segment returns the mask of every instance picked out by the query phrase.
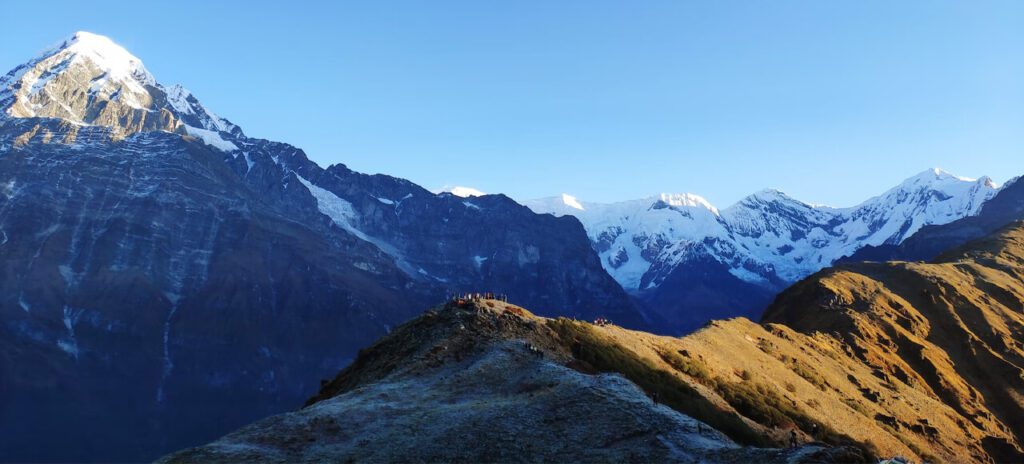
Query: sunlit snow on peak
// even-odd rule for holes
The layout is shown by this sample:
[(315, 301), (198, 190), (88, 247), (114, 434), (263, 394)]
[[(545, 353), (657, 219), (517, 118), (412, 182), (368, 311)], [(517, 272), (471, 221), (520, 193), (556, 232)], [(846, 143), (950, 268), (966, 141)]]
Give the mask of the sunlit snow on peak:
[(718, 209), (708, 202), (705, 198), (691, 193), (675, 194), (662, 193), (659, 197), (660, 200), (671, 206), (682, 207), (703, 207), (717, 214), (718, 214)]
[(582, 211), (584, 210), (584, 208), (577, 198), (568, 194), (562, 193), (562, 200), (563, 204), (571, 208)]
[(44, 54), (44, 56), (53, 54), (66, 53), (89, 60), (99, 68), (108, 74), (108, 79), (125, 80), (131, 80), (144, 85), (155, 85), (155, 79), (146, 69), (141, 60), (107, 37), (89, 32), (79, 31), (56, 48)]
[(586, 203), (586, 208), (574, 197), (565, 195), (522, 202), (536, 212), (575, 216), (584, 226), (607, 272), (628, 290), (637, 291), (655, 287), (682, 261), (708, 256), (729, 267), (729, 272), (743, 280), (768, 286), (795, 281), (867, 245), (898, 244), (924, 226), (943, 224), (978, 212), (983, 203), (996, 194), (996, 188), (989, 178), (971, 179), (955, 176), (938, 169), (930, 169), (910, 178), (882, 194), (853, 207), (834, 208), (804, 203), (774, 189), (762, 190), (721, 211), (699, 196), (691, 194), (670, 194), (613, 203)]
[(449, 193), (455, 196), (463, 198), (482, 196), (486, 195), (486, 193), (472, 187), (458, 186), (445, 186), (433, 193)]

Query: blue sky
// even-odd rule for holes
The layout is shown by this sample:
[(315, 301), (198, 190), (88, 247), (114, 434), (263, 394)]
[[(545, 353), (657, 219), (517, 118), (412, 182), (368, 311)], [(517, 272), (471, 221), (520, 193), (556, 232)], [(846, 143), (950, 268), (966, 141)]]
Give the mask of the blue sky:
[(182, 83), (212, 110), (242, 126), (249, 135), (293, 143), (322, 165), (342, 162), (357, 170), (405, 177), (427, 187), (465, 185), (522, 199), (568, 192), (591, 202), (636, 198), (660, 192), (694, 192), (723, 207), (761, 188), (777, 188), (805, 201), (843, 206), (855, 204), (926, 168), (938, 166), (963, 176), (989, 175), (999, 182), (1024, 173), (1024, 2), (860, 1), (841, 2), (531, 1), (220, 2), (207, 0), (163, 2), (12, 2), (4, 5), (5, 26), (0, 31), (0, 68), (9, 69), (79, 29), (108, 35), (141, 58), (161, 83)]

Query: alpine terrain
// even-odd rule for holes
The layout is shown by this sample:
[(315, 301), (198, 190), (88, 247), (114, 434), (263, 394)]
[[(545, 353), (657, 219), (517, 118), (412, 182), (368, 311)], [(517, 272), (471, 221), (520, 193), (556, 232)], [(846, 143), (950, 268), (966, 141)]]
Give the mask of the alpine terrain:
[(947, 224), (926, 226), (905, 240), (897, 244), (884, 244), (876, 246), (869, 246), (862, 248), (852, 255), (839, 261), (868, 261), (905, 260), (909, 261), (930, 260), (946, 250), (972, 240), (986, 236), (1002, 228), (1013, 221), (1024, 219), (1024, 184), (1017, 177), (1005, 183), (991, 200), (987, 201), (976, 215), (965, 217)]
[(659, 336), (606, 324), (537, 317), (521, 307), (494, 300), (454, 300), (395, 330), (359, 355), (300, 410), (259, 421), (207, 445), (173, 454), (160, 462), (491, 461), (557, 461), (569, 456), (583, 461), (752, 462), (866, 462), (899, 456), (918, 462), (1021, 462), (1024, 424), (1024, 312), (1024, 221), (1017, 221), (987, 237), (946, 252), (930, 263), (855, 263), (822, 270), (781, 293), (758, 324), (744, 318), (716, 321), (682, 339)]
[(775, 190), (762, 190), (721, 211), (704, 199), (694, 194), (663, 194), (656, 197), (610, 204), (583, 202), (569, 195), (525, 202), (533, 211), (561, 216), (575, 216), (582, 222), (606, 270), (628, 291), (668, 322), (672, 332), (688, 332), (713, 319), (740, 315), (757, 318), (778, 292), (796, 281), (864, 247), (899, 244), (927, 225), (945, 224), (977, 213), (984, 203), (995, 195), (999, 188), (987, 177), (975, 180), (957, 177), (938, 169), (921, 172), (879, 196), (847, 209), (809, 205)]
[[(840, 342), (846, 353), (872, 369), (872, 374), (885, 382), (885, 388), (863, 390), (888, 411), (877, 418), (895, 432), (925, 434), (930, 440), (942, 435), (956, 436), (975, 460), (986, 456), (997, 462), (1024, 462), (1024, 349), (1024, 221), (1018, 220), (986, 237), (946, 251), (929, 262), (876, 262), (843, 264), (818, 273), (783, 292), (766, 312), (763, 320), (789, 326), (804, 333), (814, 333)], [(917, 422), (909, 420), (900, 395), (892, 387), (906, 385), (948, 406), (940, 416)], [(949, 457), (942, 461), (961, 461), (965, 459)]]
[(507, 293), (541, 313), (590, 319), (602, 315), (627, 326), (646, 327), (650, 324), (600, 264), (581, 225), (574, 219), (539, 215), (499, 194), (465, 198), (446, 193), (434, 194), (404, 179), (357, 173), (340, 164), (323, 169), (292, 145), (249, 137), (238, 126), (212, 112), (185, 88), (160, 84), (138, 58), (105, 37), (82, 32), (0, 77), (0, 415), (0, 456), (13, 460), (142, 460), (205, 441), (255, 419), (297, 407), (321, 380), (349, 363), (359, 349), (458, 289)]

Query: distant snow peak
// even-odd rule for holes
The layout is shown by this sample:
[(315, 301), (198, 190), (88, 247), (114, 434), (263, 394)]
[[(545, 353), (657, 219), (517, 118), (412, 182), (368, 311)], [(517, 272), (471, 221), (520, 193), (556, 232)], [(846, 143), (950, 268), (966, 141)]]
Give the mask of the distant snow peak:
[(471, 187), (459, 186), (445, 186), (433, 193), (449, 193), (455, 196), (463, 198), (482, 196), (486, 195), (486, 193)]
[(998, 189), (1000, 188), (1000, 185), (992, 180), (989, 176), (983, 176), (976, 181), (976, 182), (981, 185), (989, 188)]
[(907, 180), (909, 181), (919, 179), (931, 182), (940, 181), (946, 181), (975, 182), (979, 179), (959, 176), (953, 174), (941, 168), (936, 167), (925, 171)]
[(884, 193), (853, 207), (837, 208), (811, 205), (792, 198), (776, 189), (760, 190), (721, 211), (699, 196), (691, 194), (663, 194), (653, 197), (607, 204), (587, 202), (585, 211), (581, 202), (568, 195), (523, 202), (535, 212), (575, 216), (584, 226), (607, 272), (628, 290), (652, 289), (658, 286), (679, 264), (709, 257), (729, 267), (729, 272), (743, 280), (763, 286), (777, 286), (803, 278), (864, 246), (901, 242), (924, 226), (944, 224), (977, 213), (983, 204), (997, 192), (993, 182), (985, 177), (977, 180), (955, 176), (938, 169), (930, 169), (908, 179)]
[(747, 196), (744, 200), (750, 200), (763, 202), (767, 203), (780, 201), (787, 202), (791, 201), (794, 202), (798, 202), (778, 189), (766, 188)]
[(717, 215), (719, 213), (718, 209), (708, 202), (705, 198), (691, 193), (675, 194), (662, 193), (659, 197), (660, 200), (671, 206), (680, 207), (701, 207), (709, 210), (713, 212)]
[(579, 202), (577, 198), (568, 194), (562, 193), (562, 200), (563, 204), (569, 207), (580, 211), (584, 211), (585, 209), (581, 203)]

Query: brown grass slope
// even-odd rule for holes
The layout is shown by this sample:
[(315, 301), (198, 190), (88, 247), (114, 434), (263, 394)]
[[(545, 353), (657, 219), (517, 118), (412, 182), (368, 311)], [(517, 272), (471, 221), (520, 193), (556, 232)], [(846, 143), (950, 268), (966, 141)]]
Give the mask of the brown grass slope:
[(386, 379), (389, 373), (406, 368), (410, 359), (417, 359), (426, 346), (447, 345), (446, 356), (471, 357), (475, 348), (494, 338), (525, 340), (544, 349), (549, 357), (585, 373), (611, 372), (620, 374), (669, 407), (708, 424), (742, 445), (761, 447), (785, 446), (793, 429), (801, 443), (822, 443), (844, 450), (841, 454), (858, 462), (872, 456), (905, 456), (931, 462), (1006, 462), (1005, 452), (986, 449), (985, 436), (1013, 443), (1012, 436), (993, 422), (991, 432), (969, 424), (957, 409), (913, 381), (906, 381), (863, 360), (855, 346), (827, 332), (803, 333), (778, 324), (761, 325), (742, 318), (715, 322), (688, 337), (676, 338), (573, 320), (537, 318), (522, 310), (528, 331), (488, 325), (473, 320), (454, 332), (449, 321), (428, 316), (410, 323), (363, 352), (353, 364), (326, 385), (310, 404), (336, 397), (360, 386)]
[[(699, 361), (681, 353), (680, 340), (566, 319), (546, 319), (501, 301), (485, 300), (468, 304), (441, 306), (400, 327), (360, 353), (356, 361), (323, 387), (304, 409), (264, 419), (212, 443), (167, 456), (159, 462), (715, 462), (728, 463), (867, 462), (873, 458), (869, 449), (804, 414), (771, 385), (705, 369)], [(789, 435), (759, 424), (757, 420), (810, 427), (818, 423), (824, 440), (851, 447), (808, 443), (796, 448), (782, 447)], [(658, 393), (657, 403), (646, 396)]]
[[(528, 321), (528, 331), (483, 325), (478, 321), (460, 324), (461, 329), (453, 332), (448, 321), (429, 315), (405, 325), (360, 354), (356, 361), (323, 387), (309, 404), (324, 401), (384, 378), (408, 366), (409, 360), (420, 357), (425, 347), (445, 343), (447, 356), (468, 357), (475, 347), (495, 338), (525, 340), (545, 350), (548, 356), (584, 373), (617, 372), (669, 407), (710, 425), (740, 444), (761, 447), (786, 447), (792, 429), (797, 431), (800, 443), (820, 443), (833, 446), (833, 452), (859, 462), (876, 455), (934, 456), (949, 461), (966, 447), (964, 436), (944, 450), (932, 451), (928, 440), (908, 432), (906, 437), (892, 431), (874, 417), (886, 413), (889, 409), (866, 398), (861, 389), (881, 390), (883, 381), (873, 376), (870, 368), (845, 353), (839, 343), (829, 337), (808, 337), (783, 327), (763, 327), (743, 318), (718, 322), (686, 338), (664, 337), (613, 326), (599, 326), (578, 320), (538, 318), (523, 310), (518, 315)], [(897, 388), (902, 402), (911, 405), (900, 415), (916, 424), (934, 416), (930, 412), (948, 407), (928, 396), (907, 387)], [(930, 413), (913, 414), (914, 409)]]
[[(831, 339), (899, 391), (904, 400), (909, 392), (935, 399), (942, 406), (929, 410), (901, 401), (892, 404), (905, 410), (888, 413), (897, 431), (923, 432), (929, 439), (926, 448), (955, 461), (965, 460), (962, 450), (977, 458), (1009, 462), (1024, 462), (1020, 444), (1024, 442), (1024, 296), (1024, 223), (1016, 222), (990, 236), (942, 254), (930, 263), (896, 262), (846, 264), (817, 273), (783, 292), (766, 312), (763, 321), (784, 324), (811, 337)], [(928, 424), (906, 420), (911, 413), (927, 417)]]

